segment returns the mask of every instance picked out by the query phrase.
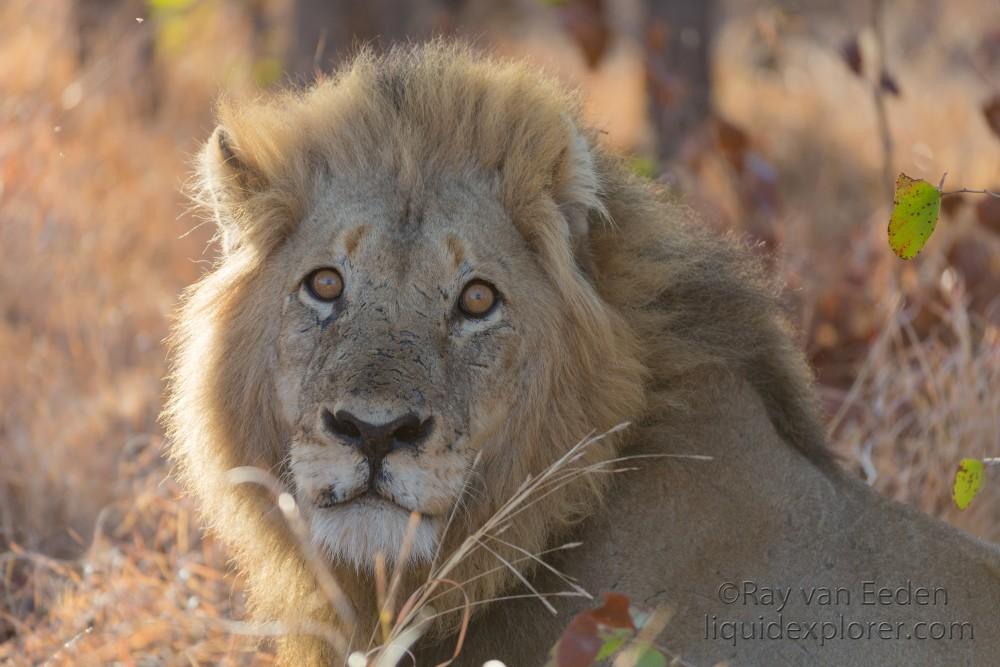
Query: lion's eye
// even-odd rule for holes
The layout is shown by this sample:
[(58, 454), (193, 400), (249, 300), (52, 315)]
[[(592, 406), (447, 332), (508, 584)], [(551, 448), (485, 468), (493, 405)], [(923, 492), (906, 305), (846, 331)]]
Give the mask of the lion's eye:
[(483, 317), (492, 311), (498, 300), (498, 296), (494, 287), (485, 281), (475, 280), (466, 285), (463, 289), (459, 303), (461, 311), (469, 317), (478, 318)]
[(309, 274), (304, 282), (310, 294), (319, 301), (329, 302), (334, 300), (341, 296), (344, 285), (343, 280), (338, 271), (328, 268), (324, 268), (316, 270)]

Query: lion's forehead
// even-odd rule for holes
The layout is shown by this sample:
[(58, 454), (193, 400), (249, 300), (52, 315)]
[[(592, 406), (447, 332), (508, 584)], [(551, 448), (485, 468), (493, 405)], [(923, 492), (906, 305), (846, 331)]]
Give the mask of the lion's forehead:
[(332, 253), (350, 254), (353, 263), (372, 261), (386, 268), (415, 264), (421, 271), (439, 267), (452, 272), (466, 261), (480, 261), (518, 254), (524, 249), (524, 241), (486, 179), (473, 174), (430, 175), (417, 186), (392, 178), (364, 179), (355, 174), (346, 173), (329, 179), (318, 192), (309, 212), (296, 232), (299, 245), (308, 259), (315, 261)]

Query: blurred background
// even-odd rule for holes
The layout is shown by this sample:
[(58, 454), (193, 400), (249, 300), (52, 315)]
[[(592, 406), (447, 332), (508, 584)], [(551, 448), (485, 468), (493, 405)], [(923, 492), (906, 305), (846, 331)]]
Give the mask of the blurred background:
[(704, 213), (705, 224), (745, 234), (787, 285), (787, 303), (816, 372), (834, 446), (848, 467), (882, 492), (989, 540), (1000, 541), (1000, 479), (992, 479), (970, 508), (961, 513), (950, 503), (951, 480), (960, 457), (1000, 456), (1000, 199), (981, 196), (948, 197), (935, 235), (918, 259), (903, 263), (885, 242), (893, 178), (899, 170), (934, 183), (947, 171), (947, 188), (1000, 188), (1000, 4), (993, 0), (703, 0), (515, 0), (366, 0), (4, 0), (0, 6), (0, 659), (18, 664), (267, 664), (272, 658), (239, 633), (244, 602), (221, 547), (200, 534), (190, 506), (167, 476), (158, 421), (165, 364), (163, 343), (178, 296), (213, 261), (212, 231), (180, 194), (193, 155), (212, 130), (212, 102), (221, 93), (253, 96), (330, 70), (359, 43), (381, 48), (434, 35), (455, 35), (489, 51), (533, 61), (581, 91), (588, 121), (645, 176), (663, 182)]

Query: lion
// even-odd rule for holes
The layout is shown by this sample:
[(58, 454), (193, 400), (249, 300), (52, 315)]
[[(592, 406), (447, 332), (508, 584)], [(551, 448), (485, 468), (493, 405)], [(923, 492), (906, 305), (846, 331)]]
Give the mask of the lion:
[[(221, 249), (216, 266), (185, 294), (171, 342), (172, 369), (164, 418), (179, 476), (246, 579), (253, 618), (282, 623), (279, 656), (286, 665), (343, 664), (345, 650), (365, 649), (379, 615), (378, 574), (383, 564), (399, 575), (401, 601), (530, 480), (590, 436), (568, 466), (597, 472), (564, 477), (459, 558), (437, 610), (474, 609), (457, 664), (478, 665), (493, 657), (513, 666), (542, 664), (572, 614), (595, 604), (586, 595), (562, 596), (553, 591), (622, 592), (636, 604), (673, 611), (657, 642), (689, 664), (833, 664), (988, 663), (1000, 650), (1000, 554), (997, 549), (875, 494), (843, 470), (829, 451), (809, 369), (783, 313), (779, 290), (743, 241), (710, 233), (689, 210), (613, 156), (582, 123), (577, 97), (528, 65), (489, 58), (461, 45), (435, 42), (376, 56), (364, 51), (339, 72), (305, 90), (280, 92), (264, 99), (220, 102), (219, 125), (198, 156), (196, 196), (216, 220)], [(269, 471), (286, 485), (303, 530), (297, 535), (261, 486), (234, 483), (229, 471), (245, 465)], [(454, 613), (434, 619), (413, 655), (419, 665), (449, 661), (456, 642)], [(310, 552), (334, 575), (347, 610), (326, 600)], [(350, 647), (335, 646), (322, 629), (345, 627), (344, 615), (355, 616)], [(621, 460), (634, 471), (610, 475), (600, 462)]]

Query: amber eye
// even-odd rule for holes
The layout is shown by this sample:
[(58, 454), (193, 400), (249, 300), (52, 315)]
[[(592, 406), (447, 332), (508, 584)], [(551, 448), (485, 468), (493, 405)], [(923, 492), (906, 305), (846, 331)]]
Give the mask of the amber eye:
[(310, 294), (315, 298), (321, 301), (329, 302), (334, 300), (341, 296), (344, 287), (343, 280), (338, 271), (328, 268), (322, 268), (314, 271), (307, 276), (305, 284)]
[(470, 317), (477, 318), (483, 317), (492, 311), (498, 299), (498, 296), (494, 287), (485, 281), (475, 280), (464, 286), (459, 303), (462, 312)]

